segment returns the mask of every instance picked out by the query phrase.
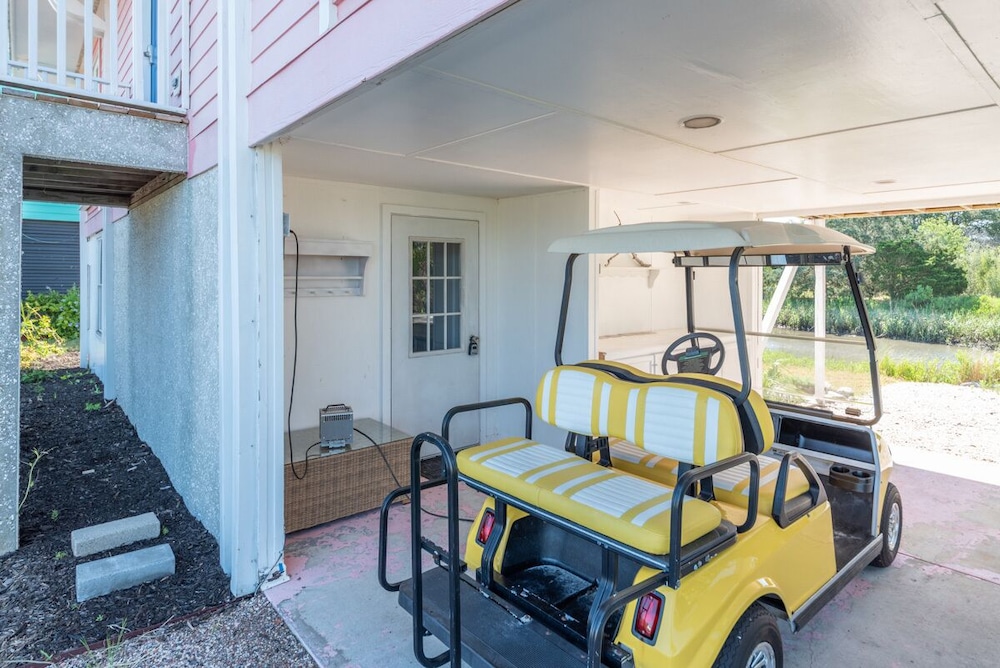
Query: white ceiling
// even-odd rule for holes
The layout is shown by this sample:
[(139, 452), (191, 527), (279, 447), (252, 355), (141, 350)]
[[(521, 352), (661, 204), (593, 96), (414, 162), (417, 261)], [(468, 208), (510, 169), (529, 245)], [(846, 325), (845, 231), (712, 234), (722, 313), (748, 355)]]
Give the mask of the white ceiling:
[[(335, 104), (291, 132), (283, 154), (286, 171), (292, 175), (492, 197), (514, 196), (583, 185), (647, 195), (649, 208), (680, 214), (693, 205), (706, 216), (814, 214), (1000, 202), (1000, 6), (997, 0), (770, 0), (632, 0), (624, 4), (595, 0), (522, 0), (382, 81)], [(697, 114), (720, 114), (725, 122), (711, 129), (685, 130), (679, 120)]]

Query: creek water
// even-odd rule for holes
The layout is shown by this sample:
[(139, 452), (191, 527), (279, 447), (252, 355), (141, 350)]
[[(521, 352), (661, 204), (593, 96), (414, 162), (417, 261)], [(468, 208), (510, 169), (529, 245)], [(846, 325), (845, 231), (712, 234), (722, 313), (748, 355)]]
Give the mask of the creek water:
[[(927, 361), (955, 361), (961, 353), (974, 359), (997, 359), (1000, 353), (995, 351), (952, 345), (921, 343), (891, 339), (877, 338), (876, 343), (876, 353), (878, 358), (888, 357), (894, 360)], [(843, 336), (841, 337), (827, 337), (831, 340), (844, 341), (841, 345), (830, 343), (827, 347), (827, 356), (831, 358), (852, 359), (862, 359), (866, 356), (863, 345), (863, 338), (855, 336)], [(795, 340), (788, 338), (769, 337), (767, 349), (801, 355), (812, 355), (814, 342), (810, 340)]]

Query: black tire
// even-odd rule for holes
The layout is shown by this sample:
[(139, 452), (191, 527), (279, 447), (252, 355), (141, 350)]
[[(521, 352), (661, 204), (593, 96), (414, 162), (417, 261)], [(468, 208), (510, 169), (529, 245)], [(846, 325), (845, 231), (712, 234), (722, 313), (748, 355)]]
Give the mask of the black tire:
[(900, 494), (894, 484), (888, 483), (880, 523), (880, 530), (883, 540), (881, 553), (872, 561), (872, 565), (882, 568), (887, 567), (893, 562), (898, 552), (902, 535), (903, 512)]
[(743, 615), (732, 630), (712, 668), (780, 668), (783, 664), (783, 656), (780, 631), (774, 616), (758, 603), (754, 603)]

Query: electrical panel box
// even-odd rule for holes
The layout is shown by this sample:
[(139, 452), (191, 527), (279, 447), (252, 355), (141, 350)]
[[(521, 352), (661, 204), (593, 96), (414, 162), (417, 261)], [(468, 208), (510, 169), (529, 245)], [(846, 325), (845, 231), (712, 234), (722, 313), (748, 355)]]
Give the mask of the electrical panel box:
[(354, 419), (352, 407), (343, 404), (332, 404), (320, 409), (319, 418), (320, 440), (321, 447), (332, 448), (339, 448), (351, 445), (353, 441), (353, 429)]

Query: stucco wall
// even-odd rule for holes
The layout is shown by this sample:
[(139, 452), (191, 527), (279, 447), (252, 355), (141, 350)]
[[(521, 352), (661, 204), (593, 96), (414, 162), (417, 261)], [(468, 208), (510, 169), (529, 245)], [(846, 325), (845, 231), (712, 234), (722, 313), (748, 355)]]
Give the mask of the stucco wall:
[(219, 341), (217, 173), (214, 169), (186, 181), (131, 211), (126, 217), (112, 225), (116, 259), (113, 300), (117, 375), (117, 399), (143, 439), (151, 445), (189, 509), (213, 535), (219, 536)]
[(18, 536), (17, 505), (19, 490), (19, 357), (20, 221), (22, 186), (22, 161), (24, 155), (178, 172), (186, 168), (186, 128), (180, 124), (41, 101), (0, 94), (0, 555), (16, 549)]

